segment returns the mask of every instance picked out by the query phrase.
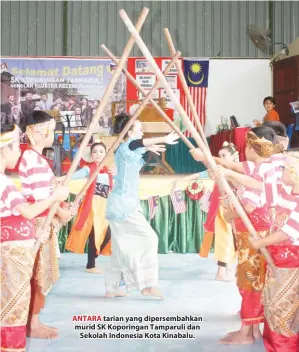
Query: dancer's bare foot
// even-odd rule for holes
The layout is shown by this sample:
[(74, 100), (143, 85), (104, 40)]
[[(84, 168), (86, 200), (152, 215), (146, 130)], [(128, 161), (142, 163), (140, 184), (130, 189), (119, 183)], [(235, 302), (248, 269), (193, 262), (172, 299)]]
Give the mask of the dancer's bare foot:
[(40, 325), (30, 326), (27, 330), (27, 337), (33, 338), (44, 339), (54, 339), (58, 338), (58, 329), (53, 327), (48, 326), (43, 324), (38, 324)]
[(257, 341), (262, 339), (262, 335), (259, 328), (259, 324), (255, 324), (254, 326), (253, 324), (253, 336), (256, 342)]
[(99, 269), (95, 267), (93, 268), (88, 268), (87, 267), (86, 272), (91, 273), (98, 274), (102, 274), (102, 271)]
[(127, 293), (125, 292), (119, 292), (121, 291), (115, 292), (108, 292), (107, 290), (105, 297), (106, 298), (110, 298), (123, 297), (127, 296)]
[(237, 333), (229, 335), (222, 339), (220, 341), (221, 344), (233, 345), (240, 344), (254, 344), (255, 340), (254, 337), (243, 333), (240, 331)]
[(234, 335), (240, 332), (240, 330), (236, 331), (230, 332), (225, 336), (226, 339), (226, 337)]
[(150, 288), (146, 288), (141, 291), (141, 294), (145, 296), (152, 296), (160, 298), (163, 300), (164, 300), (164, 298), (162, 294), (161, 293), (158, 288), (152, 287), (148, 287)]
[(215, 279), (216, 281), (220, 281), (227, 282), (231, 281), (228, 276), (227, 273), (227, 267), (219, 266), (218, 264), (218, 269)]

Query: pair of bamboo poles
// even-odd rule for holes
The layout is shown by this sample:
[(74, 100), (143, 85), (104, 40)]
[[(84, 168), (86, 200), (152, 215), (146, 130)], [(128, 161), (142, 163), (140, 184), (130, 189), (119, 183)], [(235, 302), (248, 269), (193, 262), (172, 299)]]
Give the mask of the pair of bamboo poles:
[[(125, 47), (122, 55), (119, 61), (104, 45), (100, 46), (117, 65), (114, 73), (102, 98), (78, 151), (64, 180), (63, 185), (67, 186), (78, 166), (85, 148), (86, 148), (93, 133), (96, 129), (98, 122), (107, 104), (114, 87), (122, 71), (126, 76), (144, 96), (144, 99), (119, 136), (98, 166), (97, 170), (93, 173), (76, 198), (74, 205), (78, 205), (89, 187), (96, 178), (102, 166), (107, 159), (118, 147), (136, 119), (137, 119), (144, 107), (150, 102), (158, 111), (164, 119), (180, 137), (190, 149), (194, 148), (191, 142), (181, 132), (178, 128), (152, 98), (156, 89), (161, 85), (167, 93), (176, 110), (180, 115), (186, 128), (189, 130), (195, 141), (206, 157), (210, 169), (214, 170), (217, 166), (212, 156), (206, 139), (194, 104), (187, 85), (179, 60), (181, 53), (176, 51), (168, 29), (164, 29), (164, 33), (169, 47), (172, 58), (163, 73), (161, 71), (157, 65), (153, 57), (140, 36), (139, 33), (150, 10), (144, 7), (135, 26), (133, 24), (124, 10), (120, 10), (119, 14), (124, 23), (131, 34), (131, 36)], [(124, 67), (135, 42), (138, 46), (150, 65), (158, 80), (147, 95), (142, 88)], [(165, 77), (173, 65), (175, 65), (180, 79), (197, 128), (200, 133), (198, 133), (181, 104), (169, 85)], [(246, 213), (237, 199), (225, 178), (223, 177), (216, 181), (219, 186), (228, 196), (232, 204), (240, 216), (249, 232), (254, 238), (258, 238), (255, 229), (248, 218)], [(53, 218), (59, 206), (59, 202), (55, 202), (51, 208), (43, 226), (44, 230), (50, 227)], [(265, 248), (261, 250), (271, 268), (275, 271), (275, 266), (270, 255)], [(38, 250), (41, 244), (38, 240), (34, 249)]]

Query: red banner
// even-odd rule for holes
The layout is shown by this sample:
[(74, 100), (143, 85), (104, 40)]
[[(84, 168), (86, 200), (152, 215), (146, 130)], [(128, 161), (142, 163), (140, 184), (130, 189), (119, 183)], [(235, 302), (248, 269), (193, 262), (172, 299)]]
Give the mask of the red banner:
[[(153, 87), (157, 80), (155, 75), (146, 59), (141, 57), (136, 58), (128, 58), (128, 70), (132, 76), (136, 79), (140, 86), (148, 92)], [(175, 66), (173, 66), (166, 78), (169, 84), (173, 91), (177, 96), (182, 104), (184, 100), (183, 92), (181, 83), (178, 76), (177, 70)], [(127, 79), (127, 100), (135, 100), (142, 99), (142, 94), (138, 92), (134, 85)], [(163, 88), (159, 87), (156, 91), (153, 97), (155, 99), (165, 98), (167, 104), (166, 107), (172, 109), (174, 108), (167, 94)], [(155, 61), (162, 72), (164, 71), (171, 58), (167, 57), (157, 57)], [(131, 115), (139, 105), (133, 102), (127, 103), (127, 110)], [(179, 61), (182, 66), (183, 62), (181, 58)]]

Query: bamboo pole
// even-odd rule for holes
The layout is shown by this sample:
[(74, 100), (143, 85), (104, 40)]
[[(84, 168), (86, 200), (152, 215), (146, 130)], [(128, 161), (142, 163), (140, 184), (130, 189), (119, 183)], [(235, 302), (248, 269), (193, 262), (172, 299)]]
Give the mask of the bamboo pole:
[[(190, 108), (197, 127), (203, 140), (207, 147), (208, 147), (208, 143), (205, 136), (201, 123), (192, 98), (182, 69), (181, 64), (177, 61), (176, 66), (178, 73), (179, 78), (183, 87), (184, 92), (188, 102)], [(170, 34), (168, 29), (166, 27), (164, 30), (164, 34), (168, 45), (169, 47), (171, 57), (175, 51), (176, 51)]]
[[(175, 107), (182, 118), (185, 126), (191, 133), (196, 142), (203, 152), (211, 169), (214, 171), (217, 165), (212, 156), (209, 149), (202, 140), (200, 136), (187, 115), (176, 96), (173, 92), (166, 79), (163, 75), (152, 56), (139, 34), (134, 27), (132, 23), (124, 10), (120, 10), (119, 14), (131, 34), (135, 38), (136, 42), (144, 56), (146, 58), (161, 84), (163, 86)], [(254, 238), (258, 238), (256, 231), (238, 200), (234, 194), (225, 178), (221, 177), (217, 182), (221, 188), (225, 191), (234, 207), (244, 223), (248, 231)], [(271, 268), (276, 272), (275, 266), (267, 250), (263, 248), (261, 251)]]
[[(109, 100), (109, 98), (126, 62), (131, 50), (133, 47), (135, 42), (134, 37), (131, 36), (123, 52), (123, 54), (119, 61), (115, 71), (102, 98), (94, 116), (81, 143), (80, 147), (76, 154), (74, 159), (63, 183), (64, 186), (67, 186), (81, 159), (83, 151), (86, 148), (93, 133), (95, 131), (102, 113), (104, 110)], [(52, 206), (42, 228), (47, 229), (51, 224), (53, 218), (59, 206), (59, 202), (55, 202)], [(150, 10), (144, 7), (137, 21), (136, 26), (136, 30), (138, 33), (141, 29)], [(41, 244), (41, 243), (38, 239), (35, 245), (35, 249), (38, 250)]]
[[(107, 158), (116, 150), (123, 139), (132, 126), (134, 122), (138, 117), (143, 109), (148, 103), (159, 86), (159, 81), (157, 81), (146, 96), (138, 108), (128, 122), (118, 137), (97, 167), (94, 173), (90, 176), (88, 180), (82, 189), (77, 196), (73, 206), (77, 207), (82, 198), (90, 186), (97, 177), (99, 171)], [(177, 52), (171, 60), (167, 66), (162, 74), (166, 75), (170, 70), (175, 63), (178, 58), (181, 54), (180, 52)]]
[[(160, 106), (152, 99), (148, 101), (154, 106), (161, 116), (172, 128), (180, 137), (186, 145), (188, 147), (191, 149), (195, 149), (193, 145), (188, 139), (172, 121), (166, 114)], [(128, 71), (128, 70), (124, 68), (123, 72), (133, 85), (142, 93), (145, 98), (146, 96), (146, 92), (138, 83), (134, 78)], [(105, 45), (101, 46), (108, 56), (112, 61), (117, 64), (118, 60)], [(178, 60), (177, 62), (176, 60), (176, 66), (177, 64)]]

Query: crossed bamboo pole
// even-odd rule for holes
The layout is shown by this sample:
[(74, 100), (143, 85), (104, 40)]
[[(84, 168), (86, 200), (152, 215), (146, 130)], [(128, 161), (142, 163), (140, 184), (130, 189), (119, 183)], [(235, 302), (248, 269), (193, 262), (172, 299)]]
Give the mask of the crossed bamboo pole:
[[(183, 72), (182, 67), (179, 63), (176, 63), (176, 67), (178, 72), (178, 75), (182, 85), (189, 107), (190, 108), (197, 127), (200, 133), (202, 139), (208, 148), (209, 148), (208, 143), (205, 136), (199, 117), (190, 92)], [(169, 48), (170, 54), (173, 55), (172, 53), (175, 52), (175, 48), (169, 31), (166, 27), (164, 30), (164, 34)]]
[[(139, 116), (141, 112), (148, 103), (152, 98), (156, 90), (159, 86), (159, 82), (158, 80), (142, 101), (142, 102), (138, 108), (125, 126), (121, 133), (120, 133), (118, 137), (104, 157), (97, 167), (97, 168), (93, 174), (91, 174), (88, 180), (79, 193), (75, 199), (74, 206), (77, 207), (83, 197), (88, 189), (96, 178), (102, 166), (110, 155), (115, 152), (118, 147), (132, 126)], [(177, 52), (170, 61), (162, 74), (167, 75), (167, 74), (178, 59), (181, 54), (180, 52)]]
[[(193, 145), (190, 141), (180, 130), (167, 115), (159, 105), (151, 98), (149, 101), (156, 109), (164, 120), (165, 120), (180, 137), (186, 145), (188, 147), (191, 149), (195, 149)], [(123, 72), (130, 81), (137, 89), (139, 91), (143, 94), (144, 97), (146, 97), (147, 93), (134, 78), (128, 71), (127, 69), (123, 69)], [(104, 51), (105, 51), (109, 58), (117, 64), (118, 62), (117, 58), (113, 55), (111, 51), (104, 45), (101, 46)], [(178, 63), (178, 59), (175, 64), (177, 67)], [(176, 52), (174, 51), (172, 55), (173, 56)]]
[[(64, 180), (63, 185), (66, 187), (71, 179), (72, 175), (76, 170), (78, 166), (82, 156), (84, 150), (87, 146), (91, 137), (96, 129), (100, 118), (109, 100), (109, 98), (112, 93), (113, 89), (117, 82), (119, 78), (123, 68), (126, 63), (128, 57), (134, 45), (135, 41), (134, 37), (131, 36), (127, 43), (122, 55), (118, 63), (114, 73), (102, 98), (94, 116), (90, 124), (82, 141), (79, 149)], [(42, 230), (45, 230), (49, 228), (56, 213), (59, 206), (59, 202), (55, 202), (52, 206), (46, 219), (42, 227)], [(141, 29), (150, 10), (144, 7), (137, 21), (136, 26), (136, 30), (138, 33)], [(36, 252), (41, 245), (41, 241), (37, 240), (35, 247)]]
[[(145, 44), (133, 24), (124, 10), (120, 10), (119, 14), (131, 34), (134, 38), (137, 44), (144, 56), (146, 58), (161, 84), (164, 88), (178, 112), (181, 116), (185, 126), (191, 133), (197, 144), (203, 152), (208, 162), (210, 168), (214, 171), (217, 165), (213, 158), (209, 149), (203, 141), (187, 115), (175, 94), (173, 92), (166, 79), (159, 68)], [(221, 177), (216, 183), (225, 191), (234, 207), (241, 218), (250, 234), (255, 238), (259, 238), (246, 213), (237, 199), (225, 178)], [(271, 257), (266, 249), (262, 248), (261, 251), (271, 268), (276, 272), (276, 269)]]

